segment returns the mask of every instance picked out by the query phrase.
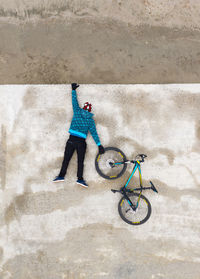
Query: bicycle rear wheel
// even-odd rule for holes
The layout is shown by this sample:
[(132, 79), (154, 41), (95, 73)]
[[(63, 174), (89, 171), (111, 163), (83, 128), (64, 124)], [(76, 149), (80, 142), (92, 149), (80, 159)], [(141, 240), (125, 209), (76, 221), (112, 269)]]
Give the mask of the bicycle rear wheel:
[(95, 161), (95, 167), (99, 175), (106, 179), (116, 179), (120, 177), (125, 171), (127, 167), (127, 164), (115, 165), (117, 166), (111, 167), (112, 166), (108, 163), (123, 162), (126, 160), (126, 156), (125, 155), (120, 149), (113, 147), (106, 147), (105, 149), (105, 153), (103, 154), (97, 154)]
[[(138, 207), (136, 210), (137, 211), (133, 211), (125, 197), (122, 197), (118, 205), (118, 209), (120, 217), (127, 223), (131, 225), (140, 225), (146, 222), (149, 218), (151, 214), (151, 205), (147, 198), (145, 196), (141, 195)], [(137, 193), (132, 193), (127, 195), (133, 204), (134, 205), (136, 205), (138, 200), (139, 194)]]

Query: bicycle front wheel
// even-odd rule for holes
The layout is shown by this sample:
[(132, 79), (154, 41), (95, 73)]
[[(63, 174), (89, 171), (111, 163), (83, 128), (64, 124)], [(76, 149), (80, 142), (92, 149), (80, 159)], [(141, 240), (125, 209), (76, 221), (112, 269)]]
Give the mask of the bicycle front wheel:
[(97, 154), (95, 161), (95, 167), (100, 176), (101, 176), (106, 179), (116, 179), (120, 177), (125, 171), (127, 167), (127, 164), (122, 164), (116, 165), (113, 167), (112, 168), (112, 164), (118, 162), (118, 163), (123, 162), (126, 160), (126, 156), (125, 155), (120, 149), (113, 147), (106, 147), (105, 149), (105, 153), (100, 155), (101, 154)]
[[(125, 197), (122, 197), (118, 205), (118, 209), (120, 217), (127, 223), (131, 225), (140, 225), (146, 222), (149, 218), (151, 214), (151, 205), (147, 198), (141, 194), (138, 206), (136, 210), (137, 211), (133, 211)], [(127, 195), (129, 198), (135, 207), (137, 203), (139, 195), (138, 193), (132, 193)]]

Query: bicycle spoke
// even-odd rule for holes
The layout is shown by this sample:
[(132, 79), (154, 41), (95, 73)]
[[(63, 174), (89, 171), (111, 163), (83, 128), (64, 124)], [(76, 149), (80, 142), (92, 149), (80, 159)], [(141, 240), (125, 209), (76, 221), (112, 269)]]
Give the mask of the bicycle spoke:
[[(136, 225), (141, 224), (147, 221), (147, 220), (150, 216), (151, 212), (151, 207), (149, 202), (142, 194), (138, 205), (138, 206), (136, 210), (133, 210), (126, 199), (123, 197), (120, 202), (118, 207), (119, 213), (122, 219), (126, 222), (130, 224)], [(129, 198), (133, 204), (133, 206), (136, 206), (138, 201), (139, 194), (134, 193), (129, 195)]]
[(105, 178), (109, 179), (113, 179), (118, 177), (122, 175), (124, 172), (127, 166), (124, 164), (115, 165), (113, 166), (114, 163), (119, 162), (117, 163), (122, 162), (125, 160), (125, 156), (119, 149), (111, 147), (107, 147), (109, 148), (105, 148), (106, 152), (104, 154), (100, 155), (96, 158), (96, 163), (95, 165), (97, 170), (99, 174)]

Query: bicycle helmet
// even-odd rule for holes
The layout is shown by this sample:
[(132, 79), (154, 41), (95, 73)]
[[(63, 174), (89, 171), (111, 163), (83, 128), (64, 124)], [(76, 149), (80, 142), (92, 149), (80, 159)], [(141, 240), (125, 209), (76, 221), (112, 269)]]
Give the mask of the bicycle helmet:
[(89, 111), (87, 112), (91, 112), (92, 108), (92, 105), (88, 102), (86, 102), (83, 107), (83, 109)]

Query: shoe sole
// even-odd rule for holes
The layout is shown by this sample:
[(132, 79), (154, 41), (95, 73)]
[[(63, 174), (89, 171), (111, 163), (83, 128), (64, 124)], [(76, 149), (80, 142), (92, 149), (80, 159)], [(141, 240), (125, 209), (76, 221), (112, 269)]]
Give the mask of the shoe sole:
[(77, 182), (77, 184), (78, 184), (85, 188), (87, 188), (89, 187)]
[(55, 181), (52, 181), (55, 183), (60, 182), (64, 182), (66, 180), (59, 180)]

